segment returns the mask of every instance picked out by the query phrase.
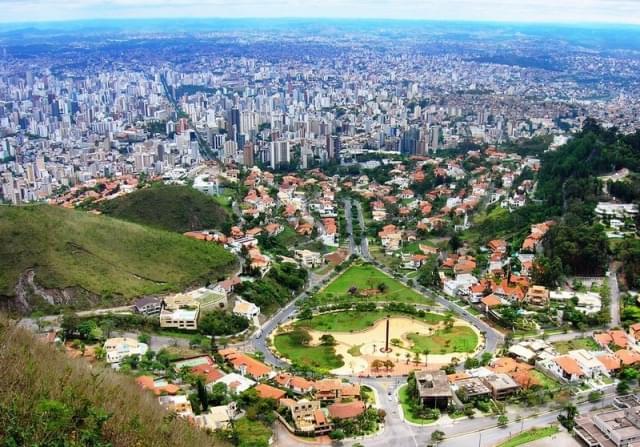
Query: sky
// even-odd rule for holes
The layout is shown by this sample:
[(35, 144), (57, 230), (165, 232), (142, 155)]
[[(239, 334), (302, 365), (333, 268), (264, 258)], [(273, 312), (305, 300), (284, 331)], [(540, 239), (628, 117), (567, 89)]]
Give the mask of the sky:
[(217, 17), (240, 18), (244, 17), (263, 18), (292, 17), (316, 18), (373, 18), (480, 21), (575, 23), (615, 23), (640, 25), (640, 0), (199, 0), (0, 0), (0, 22), (16, 22), (132, 18), (200, 18)]

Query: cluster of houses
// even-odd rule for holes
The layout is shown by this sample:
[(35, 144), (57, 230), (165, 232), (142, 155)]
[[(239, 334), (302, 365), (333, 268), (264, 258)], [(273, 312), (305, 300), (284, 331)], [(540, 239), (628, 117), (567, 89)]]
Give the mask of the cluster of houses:
[(240, 282), (239, 277), (232, 277), (213, 286), (199, 288), (188, 292), (160, 297), (152, 296), (138, 299), (133, 306), (135, 312), (147, 316), (158, 316), (161, 329), (174, 329), (194, 331), (198, 330), (198, 321), (202, 313), (217, 310), (225, 311), (230, 310), (237, 315), (243, 316), (253, 322), (260, 314), (260, 307), (237, 296), (233, 297), (234, 306), (230, 309), (230, 299), (235, 288)]
[[(224, 365), (218, 365), (208, 354), (174, 362), (172, 366), (177, 373), (186, 369), (189, 373), (201, 379), (208, 390), (218, 383), (224, 383), (229, 394), (233, 397), (250, 389), (254, 389), (260, 398), (276, 400), (286, 411), (280, 412), (278, 416), (285, 426), (294, 434), (308, 436), (318, 436), (327, 434), (333, 430), (333, 420), (356, 418), (365, 412), (367, 407), (361, 398), (361, 386), (336, 379), (311, 380), (284, 372), (278, 372), (260, 361), (231, 347), (218, 352), (224, 360)], [(210, 407), (202, 414), (195, 414), (187, 395), (191, 386), (181, 382), (173, 383), (162, 377), (140, 376), (136, 380), (141, 387), (154, 393), (163, 407), (203, 428), (214, 430), (227, 428), (232, 421), (244, 415), (233, 400), (225, 405)]]
[(628, 332), (619, 329), (615, 329), (593, 334), (594, 350), (581, 349), (570, 350), (565, 354), (559, 355), (551, 345), (542, 340), (523, 341), (510, 347), (509, 352), (511, 356), (544, 372), (563, 382), (579, 382), (587, 380), (598, 380), (604, 377), (612, 377), (624, 367), (637, 366), (640, 362), (640, 324), (635, 324), (630, 327)]
[(50, 203), (67, 208), (73, 208), (89, 201), (96, 203), (116, 198), (130, 193), (136, 190), (138, 186), (138, 178), (133, 175), (129, 174), (110, 179), (106, 178), (88, 179), (84, 182), (71, 188), (63, 194), (57, 196), (49, 200)]

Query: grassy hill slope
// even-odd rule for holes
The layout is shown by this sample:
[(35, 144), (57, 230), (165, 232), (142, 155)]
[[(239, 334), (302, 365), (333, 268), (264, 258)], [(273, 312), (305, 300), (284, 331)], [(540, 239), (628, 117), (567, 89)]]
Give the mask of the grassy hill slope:
[[(83, 294), (91, 298), (91, 304), (109, 304), (120, 303), (137, 296), (179, 290), (193, 284), (216, 280), (225, 276), (235, 265), (235, 258), (220, 247), (192, 240), (180, 235), (102, 216), (43, 205), (28, 207), (0, 207), (0, 308), (3, 304), (1, 297), (15, 296), (16, 285), (24, 272), (33, 269), (36, 284), (48, 289), (60, 290), (70, 288), (76, 298)], [(64, 303), (65, 297), (59, 293), (60, 300)]]
[(104, 213), (114, 217), (171, 231), (182, 232), (214, 228), (218, 229), (228, 224), (229, 218), (228, 214), (218, 203), (215, 199), (188, 186), (168, 185), (155, 185), (151, 187), (139, 190), (127, 195), (100, 204), (99, 209)]
[(140, 389), (131, 378), (101, 367), (90, 368), (83, 360), (71, 360), (53, 347), (38, 341), (27, 331), (16, 327), (0, 315), (0, 363), (2, 367), (3, 385), (0, 390), (0, 445), (12, 446), (127, 447), (131, 446), (180, 447), (213, 447), (226, 445), (219, 440), (193, 427), (185, 420), (179, 419), (162, 410), (153, 395)]

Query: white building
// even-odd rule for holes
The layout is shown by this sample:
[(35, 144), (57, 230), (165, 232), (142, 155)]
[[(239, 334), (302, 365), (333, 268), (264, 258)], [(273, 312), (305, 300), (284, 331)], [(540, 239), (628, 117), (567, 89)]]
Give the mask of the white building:
[(250, 320), (258, 317), (260, 313), (260, 308), (253, 303), (247, 301), (237, 296), (233, 311), (234, 314), (242, 316)]
[(236, 373), (230, 373), (217, 380), (215, 383), (224, 383), (231, 392), (237, 394), (241, 393), (245, 391), (254, 386), (256, 382), (248, 378)]
[(118, 337), (105, 340), (104, 348), (106, 352), (106, 361), (111, 364), (116, 364), (121, 362), (123, 358), (133, 355), (143, 356), (148, 350), (148, 345), (141, 343), (134, 339)]

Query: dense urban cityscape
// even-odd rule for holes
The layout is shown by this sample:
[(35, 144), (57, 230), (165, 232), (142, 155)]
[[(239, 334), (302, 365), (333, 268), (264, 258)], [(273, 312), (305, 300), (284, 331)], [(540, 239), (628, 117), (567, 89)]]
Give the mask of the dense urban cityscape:
[(640, 444), (640, 238), (640, 29), (635, 26), (506, 24), (406, 20), (258, 19), (158, 19), (0, 25), (0, 369), (7, 383), (0, 395), (0, 446), (283, 446), (316, 445), (375, 446), (549, 446), (627, 447)]

